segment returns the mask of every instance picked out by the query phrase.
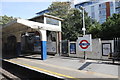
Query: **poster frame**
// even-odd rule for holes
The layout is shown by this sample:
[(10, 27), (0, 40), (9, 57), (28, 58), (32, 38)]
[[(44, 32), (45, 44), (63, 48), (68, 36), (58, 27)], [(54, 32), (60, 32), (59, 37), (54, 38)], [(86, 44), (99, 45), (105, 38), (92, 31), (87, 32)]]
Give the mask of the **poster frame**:
[[(112, 48), (111, 43), (102, 43), (102, 56), (108, 56), (112, 51)], [(108, 55), (105, 55), (103, 52), (103, 45), (105, 45), (106, 44), (110, 44), (110, 53), (108, 53)]]

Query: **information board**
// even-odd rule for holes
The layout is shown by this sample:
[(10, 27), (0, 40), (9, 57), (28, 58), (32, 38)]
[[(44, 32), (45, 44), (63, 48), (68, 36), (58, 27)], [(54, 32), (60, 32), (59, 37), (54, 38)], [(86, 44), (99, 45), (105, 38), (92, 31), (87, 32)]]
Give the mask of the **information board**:
[(111, 53), (111, 43), (102, 43), (102, 52), (103, 56), (109, 56), (107, 55)]
[(76, 43), (70, 43), (70, 54), (76, 54)]

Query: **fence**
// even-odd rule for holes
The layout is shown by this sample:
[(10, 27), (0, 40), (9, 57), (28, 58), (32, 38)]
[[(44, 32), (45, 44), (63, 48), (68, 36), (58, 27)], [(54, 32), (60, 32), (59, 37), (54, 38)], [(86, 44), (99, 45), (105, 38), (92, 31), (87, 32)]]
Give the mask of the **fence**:
[(117, 53), (117, 52), (120, 53), (120, 38), (114, 38), (114, 52)]
[[(102, 40), (99, 38), (95, 39), (92, 39), (92, 52), (86, 52), (87, 58), (94, 59), (109, 59), (109, 54), (112, 53), (118, 53), (118, 51), (120, 55), (120, 38), (115, 38), (112, 40)], [(79, 57), (83, 58), (84, 56), (84, 55), (83, 51), (78, 51), (78, 48), (80, 48), (76, 46), (79, 45), (75, 42), (66, 41), (62, 41), (62, 54), (67, 54), (68, 56), (75, 57)]]
[(116, 60), (120, 60), (120, 38), (114, 38), (114, 52), (113, 57), (113, 61)]

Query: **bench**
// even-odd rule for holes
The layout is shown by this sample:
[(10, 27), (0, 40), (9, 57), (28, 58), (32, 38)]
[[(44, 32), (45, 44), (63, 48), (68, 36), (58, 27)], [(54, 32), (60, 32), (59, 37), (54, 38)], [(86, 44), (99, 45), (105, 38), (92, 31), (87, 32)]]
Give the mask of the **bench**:
[(112, 59), (113, 63), (116, 61), (120, 61), (120, 52), (116, 52), (114, 53), (110, 53), (108, 56), (109, 59)]

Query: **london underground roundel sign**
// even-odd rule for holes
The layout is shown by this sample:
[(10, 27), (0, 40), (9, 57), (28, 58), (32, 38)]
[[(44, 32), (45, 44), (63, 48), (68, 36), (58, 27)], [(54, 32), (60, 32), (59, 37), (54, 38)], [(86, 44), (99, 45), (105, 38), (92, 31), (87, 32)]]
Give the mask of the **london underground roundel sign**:
[(82, 40), (79, 42), (79, 46), (83, 49), (87, 49), (90, 45), (90, 43), (86, 40)]

